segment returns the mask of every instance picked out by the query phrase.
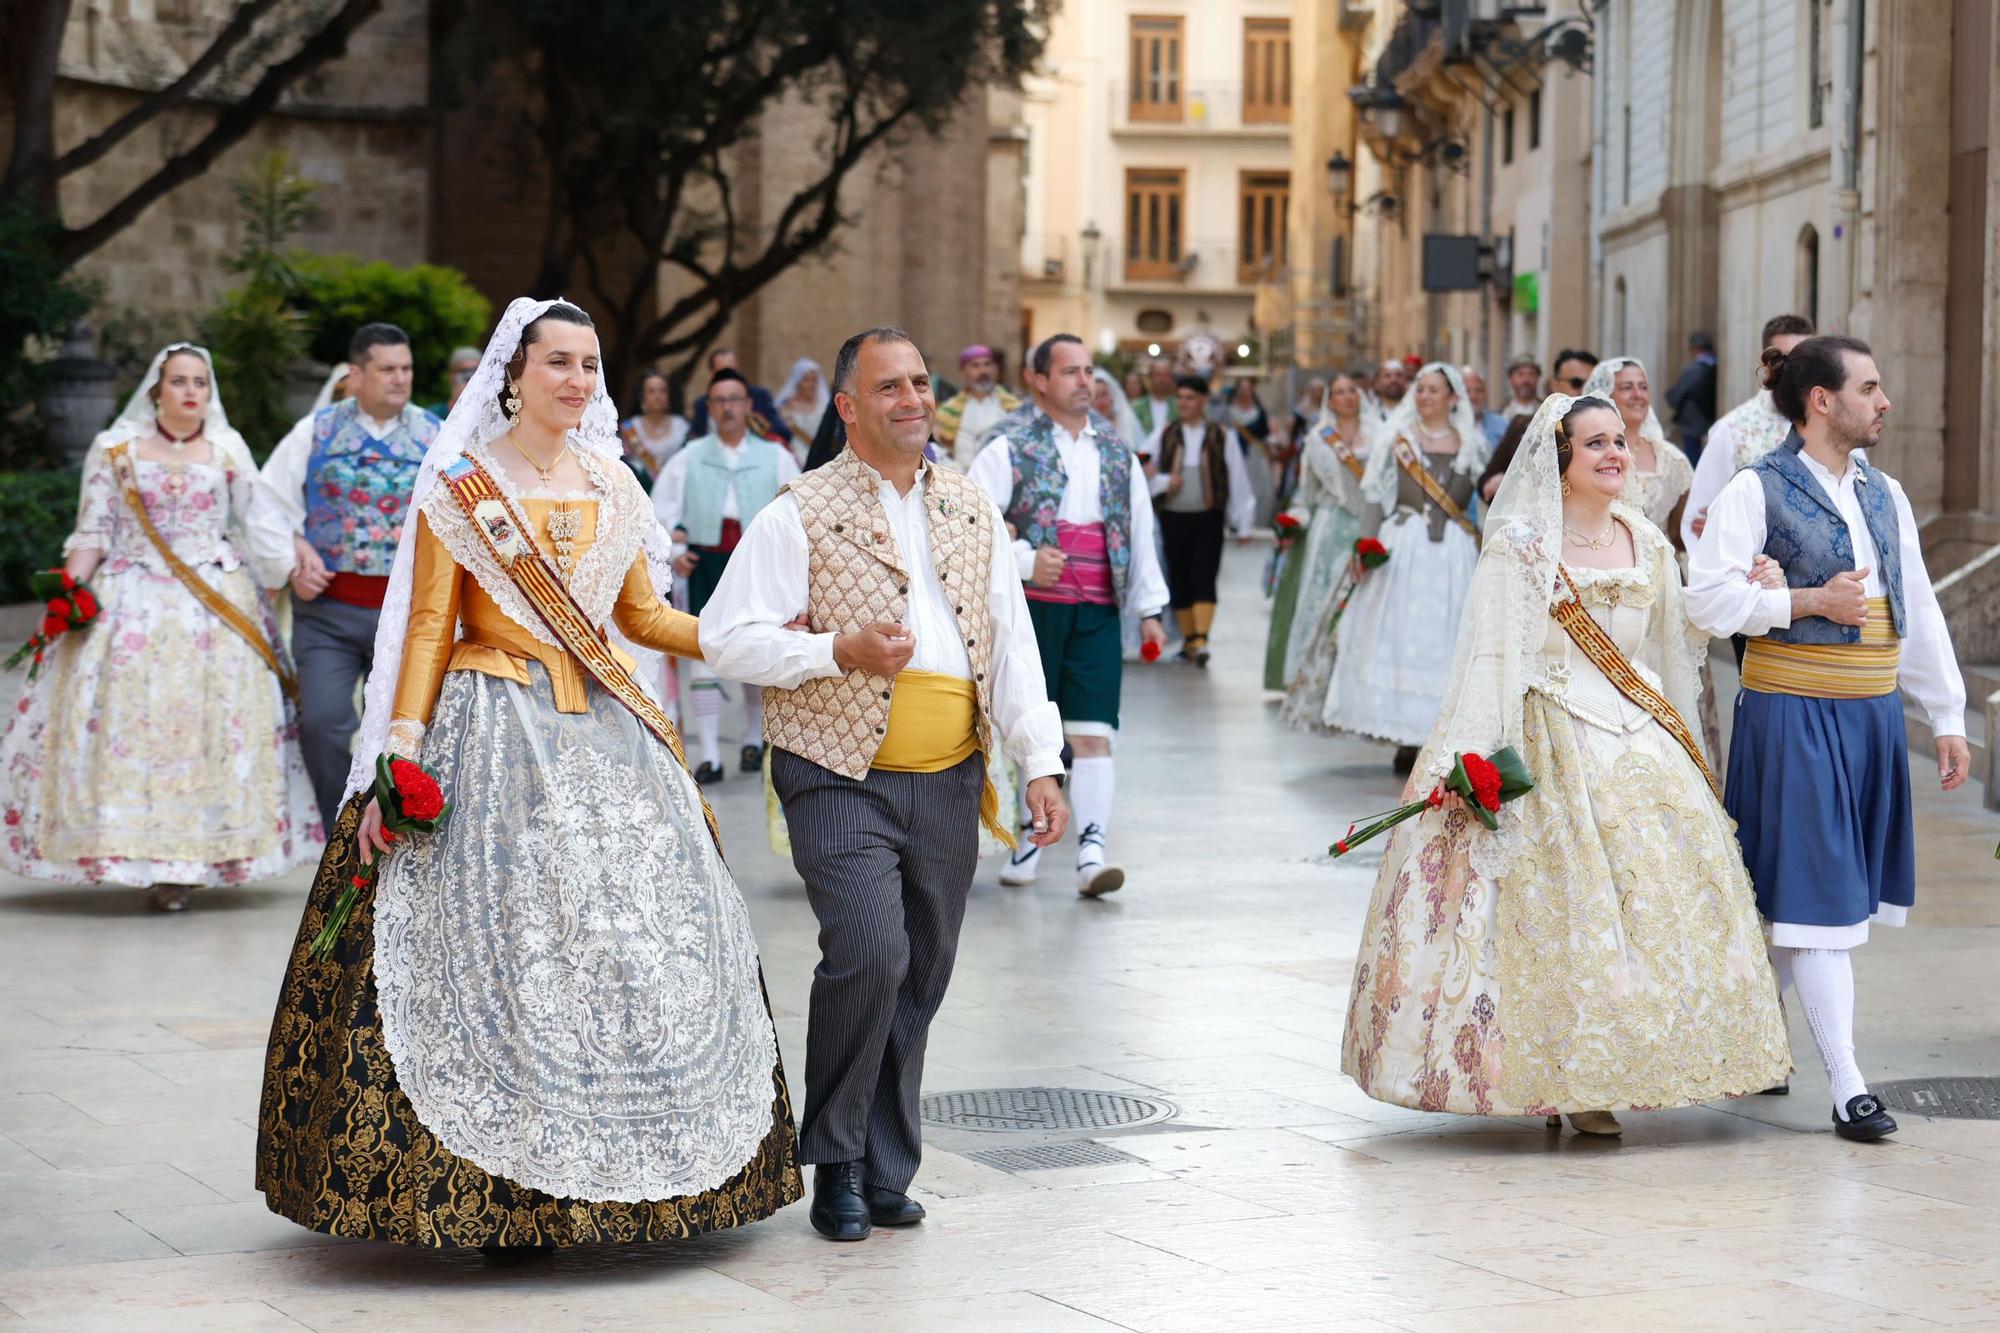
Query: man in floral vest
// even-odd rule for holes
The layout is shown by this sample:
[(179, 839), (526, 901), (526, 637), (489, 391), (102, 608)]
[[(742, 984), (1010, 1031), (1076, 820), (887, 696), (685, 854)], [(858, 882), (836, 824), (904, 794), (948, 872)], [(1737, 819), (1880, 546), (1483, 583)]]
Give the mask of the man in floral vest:
[(376, 626), (414, 483), (425, 453), (441, 426), (436, 416), (410, 403), (414, 375), (409, 336), (391, 323), (369, 323), (356, 330), (349, 346), (349, 396), (301, 420), (276, 447), (259, 475), (248, 519), (253, 566), (266, 587), (288, 582), (294, 598), (292, 641), (300, 692), (301, 750), (327, 828), (333, 828), (350, 766), (350, 741), (359, 724), (353, 694), (372, 662)]
[[(1078, 827), (1076, 882), (1080, 895), (1094, 898), (1122, 887), (1124, 871), (1106, 863), (1106, 843), (1116, 785), (1112, 745), (1118, 728), (1123, 662), (1121, 610), (1129, 608), (1142, 618), (1143, 641), (1162, 646), (1167, 638), (1159, 617), (1170, 598), (1157, 558), (1148, 483), (1129, 445), (1088, 417), (1094, 362), (1081, 338), (1060, 332), (1037, 346), (1029, 362), (1039, 410), (1026, 423), (993, 440), (978, 454), (969, 474), (998, 505), (1016, 535), (1011, 548), (1037, 637), (1047, 692), (1057, 704), (1073, 759), (1070, 792)], [(1023, 886), (1035, 881), (1041, 848), (1029, 843), (1019, 848), (1001, 877), (1003, 884)]]
[(922, 355), (900, 329), (875, 328), (847, 340), (833, 369), (834, 406), (848, 430), (847, 448), (827, 464), (792, 481), (749, 524), (701, 618), (701, 646), (718, 675), (763, 685), (773, 784), (784, 806), (795, 862), (820, 925), (821, 959), (812, 982), (801, 1149), (816, 1168), (811, 1224), (830, 1240), (861, 1241), (873, 1227), (915, 1224), (926, 1210), (905, 1193), (921, 1158), (919, 1095), (928, 1028), (946, 993), (984, 825), (1011, 843), (987, 772), (1001, 744), (1026, 777), (1034, 842), (1059, 839), (1068, 818), (1061, 791), (1060, 721), (1045, 695), (1034, 639), (1000, 515), (975, 483), (925, 457), (936, 407)]

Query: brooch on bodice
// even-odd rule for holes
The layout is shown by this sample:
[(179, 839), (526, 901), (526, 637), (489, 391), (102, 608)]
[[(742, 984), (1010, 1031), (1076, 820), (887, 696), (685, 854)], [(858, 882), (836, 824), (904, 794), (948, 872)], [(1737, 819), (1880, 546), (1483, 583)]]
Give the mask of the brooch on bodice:
[(551, 510), (548, 528), (550, 540), (556, 551), (556, 563), (566, 583), (573, 573), (577, 562), (575, 548), (582, 531), (582, 516), (579, 510), (563, 506)]

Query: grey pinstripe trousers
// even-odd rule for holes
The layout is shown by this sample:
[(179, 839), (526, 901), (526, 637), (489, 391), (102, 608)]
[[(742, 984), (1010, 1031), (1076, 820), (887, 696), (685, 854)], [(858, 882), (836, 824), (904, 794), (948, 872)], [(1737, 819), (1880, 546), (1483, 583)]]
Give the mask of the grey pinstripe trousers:
[(903, 1192), (914, 1177), (921, 1157), (919, 1099), (928, 1028), (942, 1002), (954, 965), (958, 936), (977, 859), (984, 758), (979, 753), (938, 774), (870, 771), (862, 782), (845, 777), (782, 749), (773, 749), (772, 780), (786, 815), (794, 861), (820, 925), (821, 956), (811, 990), (801, 1159), (812, 1164), (864, 1160), (866, 1183)]

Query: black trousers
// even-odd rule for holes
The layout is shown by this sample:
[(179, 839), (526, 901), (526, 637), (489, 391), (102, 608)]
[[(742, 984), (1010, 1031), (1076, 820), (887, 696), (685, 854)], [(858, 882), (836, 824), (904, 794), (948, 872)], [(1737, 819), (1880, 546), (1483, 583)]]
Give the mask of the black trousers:
[(1217, 581), (1225, 540), (1225, 516), (1220, 508), (1193, 513), (1184, 513), (1162, 510), (1157, 514), (1165, 551), (1165, 574), (1169, 586), (1171, 608), (1178, 610), (1187, 609), (1198, 603), (1217, 602)]

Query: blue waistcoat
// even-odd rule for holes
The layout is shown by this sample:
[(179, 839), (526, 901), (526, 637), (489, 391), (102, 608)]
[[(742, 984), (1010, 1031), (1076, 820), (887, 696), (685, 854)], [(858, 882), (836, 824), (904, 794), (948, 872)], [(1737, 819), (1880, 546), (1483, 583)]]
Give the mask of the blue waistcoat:
[(740, 525), (747, 530), (752, 519), (775, 498), (778, 491), (779, 453), (785, 446), (748, 434), (739, 446), (742, 451), (738, 467), (731, 470), (719, 438), (711, 433), (686, 445), (686, 475), (680, 524), (690, 546), (712, 548), (720, 544), (724, 505), (733, 481)]
[[(1767, 531), (1764, 552), (1783, 568), (1789, 587), (1818, 588), (1838, 573), (1857, 568), (1849, 528), (1835, 504), (1801, 459), (1802, 439), (1794, 430), (1781, 445), (1749, 467), (1759, 476), (1765, 493)], [(1886, 592), (1897, 637), (1906, 636), (1904, 587), (1901, 576), (1899, 519), (1885, 476), (1856, 455), (1849, 465), (1859, 470), (1855, 491), (1877, 553), (1878, 573)], [(1780, 642), (1808, 644), (1858, 643), (1860, 627), (1841, 625), (1822, 617), (1805, 617), (1785, 628), (1771, 630), (1767, 637)]]
[(378, 441), (363, 428), (357, 400), (350, 398), (322, 409), (313, 417), (312, 446), (304, 487), (306, 514), (304, 535), (331, 571), (384, 576), (390, 573), (412, 489), (426, 451), (441, 427), (437, 418), (421, 408), (405, 407), (389, 434)]

